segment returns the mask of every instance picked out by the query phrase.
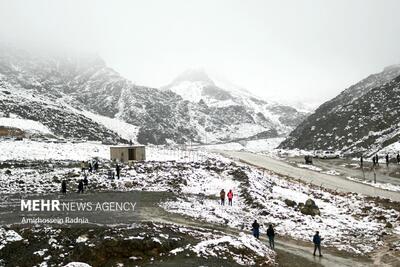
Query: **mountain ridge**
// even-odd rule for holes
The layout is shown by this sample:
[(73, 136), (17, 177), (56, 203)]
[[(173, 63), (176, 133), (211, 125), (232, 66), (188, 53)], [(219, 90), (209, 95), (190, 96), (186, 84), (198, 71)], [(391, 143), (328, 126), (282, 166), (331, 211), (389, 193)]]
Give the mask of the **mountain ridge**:
[[(42, 105), (55, 108), (59, 105), (59, 119), (52, 128), (63, 137), (73, 137), (74, 130), (69, 133), (56, 125), (66, 123), (61, 117), (68, 117), (74, 121), (85, 118), (85, 122), (103, 135), (95, 135), (89, 131), (85, 134), (79, 130), (86, 138), (100, 140), (106, 137), (122, 141), (122, 138), (118, 137), (116, 129), (105, 128), (90, 117), (85, 117), (85, 111), (126, 122), (133, 129), (138, 129), (135, 141), (144, 144), (165, 144), (172, 143), (183, 144), (189, 142), (201, 143), (210, 142), (216, 143), (231, 140), (253, 138), (260, 136), (269, 136), (273, 137), (287, 133), (304, 115), (291, 108), (276, 107), (277, 112), (285, 112), (289, 115), (281, 118), (275, 114), (267, 116), (256, 110), (251, 110), (243, 105), (210, 105), (210, 103), (196, 103), (184, 99), (179, 95), (171, 91), (136, 85), (105, 64), (104, 60), (94, 55), (85, 57), (61, 56), (37, 56), (24, 52), (7, 49), (0, 49), (0, 87), (12, 94), (8, 96), (9, 102), (4, 103), (4, 108), (9, 108), (11, 99), (21, 97), (32, 102), (43, 99)], [(212, 88), (208, 88), (207, 94), (216, 97), (222, 102), (225, 97), (229, 97), (223, 89), (216, 91)], [(51, 120), (50, 111), (44, 117), (37, 114), (28, 118), (49, 124)], [(25, 106), (19, 112), (19, 117), (28, 117)], [(205, 79), (209, 78), (200, 76), (193, 80)], [(252, 99), (254, 103), (262, 100)], [(281, 128), (276, 127), (278, 121)], [(76, 110), (82, 110), (78, 115)]]
[(398, 117), (400, 103), (398, 91), (400, 76), (400, 65), (392, 65), (385, 68), (380, 72), (370, 75), (364, 79), (346, 89), (337, 96), (321, 105), (318, 109), (300, 124), (289, 134), (288, 138), (281, 143), (279, 147), (291, 149), (295, 148), (311, 150), (312, 149), (332, 149), (339, 150), (349, 153), (359, 154), (364, 152), (371, 153), (375, 152), (392, 143), (396, 142), (400, 139), (395, 132), (400, 129), (400, 121)]

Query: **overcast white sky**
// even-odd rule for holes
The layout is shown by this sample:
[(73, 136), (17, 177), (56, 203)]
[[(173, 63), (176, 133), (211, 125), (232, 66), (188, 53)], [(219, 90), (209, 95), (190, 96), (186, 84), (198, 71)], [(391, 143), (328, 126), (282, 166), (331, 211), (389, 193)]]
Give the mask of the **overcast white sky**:
[(6, 42), (16, 42), (44, 47), (50, 45), (67, 47), (95, 52), (104, 58), (109, 66), (117, 70), (124, 76), (139, 84), (157, 87), (167, 84), (179, 73), (190, 67), (202, 67), (225, 77), (234, 83), (264, 97), (292, 101), (316, 102), (320, 103), (334, 96), (347, 87), (372, 73), (379, 72), (384, 66), (400, 63), (400, 1), (378, 0), (373, 1), (363, 0), (279, 1), (203, 0), (193, 1), (189, 0), (93, 1), (58, 1), (54, 0), (42, 1), (0, 0), (0, 40)]

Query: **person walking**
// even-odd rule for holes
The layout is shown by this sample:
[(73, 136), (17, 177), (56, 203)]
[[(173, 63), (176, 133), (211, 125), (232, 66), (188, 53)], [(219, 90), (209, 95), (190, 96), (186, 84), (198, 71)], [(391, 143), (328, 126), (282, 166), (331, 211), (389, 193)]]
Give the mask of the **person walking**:
[(85, 163), (83, 160), (80, 165), (81, 165), (81, 170), (84, 171), (85, 171)]
[(229, 190), (228, 195), (227, 193), (228, 201), (228, 205), (231, 206), (232, 206), (233, 193), (232, 190)]
[(377, 153), (375, 157), (376, 160), (374, 161), (376, 161), (376, 165), (379, 166), (379, 157)]
[(374, 168), (376, 165), (376, 157), (374, 156), (372, 158)]
[(320, 231), (316, 231), (316, 233), (313, 238), (314, 247), (314, 251), (313, 255), (316, 256), (316, 252), (317, 248), (319, 252), (319, 256), (322, 257), (321, 250), (321, 241), (324, 240), (320, 237), (319, 232)]
[(269, 244), (270, 248), (274, 249), (274, 239), (275, 235), (274, 230), (272, 224), (270, 224), (267, 230), (267, 235), (269, 240)]
[(116, 165), (116, 170), (117, 178), (120, 179), (120, 167), (118, 163)]
[(82, 178), (79, 182), (78, 187), (78, 193), (83, 193), (84, 191), (84, 186)]
[(66, 180), (63, 180), (61, 186), (61, 193), (66, 194), (67, 187)]
[(220, 192), (220, 203), (223, 207), (225, 203), (225, 192), (223, 188)]
[(385, 158), (386, 160), (386, 166), (389, 167), (389, 154), (387, 153)]
[(88, 180), (87, 175), (88, 174), (84, 173), (84, 177), (83, 182), (85, 186), (88, 186)]
[(96, 173), (99, 167), (99, 165), (98, 161), (95, 161), (94, 166), (94, 170)]
[(252, 228), (253, 236), (258, 239), (259, 239), (259, 230), (260, 226), (257, 221), (258, 220), (254, 220), (253, 225), (252, 223)]
[(400, 155), (398, 152), (396, 159), (397, 157), (397, 164), (400, 164)]
[(361, 155), (360, 160), (360, 167), (363, 168), (363, 155)]

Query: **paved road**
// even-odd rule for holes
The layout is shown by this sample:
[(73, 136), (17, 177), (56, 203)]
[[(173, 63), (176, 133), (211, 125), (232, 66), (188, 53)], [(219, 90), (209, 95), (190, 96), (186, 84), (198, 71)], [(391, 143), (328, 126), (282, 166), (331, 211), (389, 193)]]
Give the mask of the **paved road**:
[[(340, 159), (325, 160), (321, 159), (313, 159), (313, 164), (324, 169), (331, 170), (333, 169), (343, 174), (343, 176), (349, 176), (361, 179), (365, 179), (359, 166), (350, 168), (347, 166), (343, 166), (343, 164), (359, 164), (359, 162), (350, 160)], [(391, 173), (400, 172), (400, 165), (394, 164), (390, 164), (388, 168), (384, 163), (381, 163), (379, 167), (376, 170), (376, 181), (382, 183), (389, 183), (395, 185), (400, 185), (400, 179), (395, 177), (390, 176)], [(373, 181), (374, 177), (372, 169), (372, 164), (369, 162), (364, 162), (364, 174), (366, 180)], [(295, 158), (296, 161), (302, 163), (304, 162), (304, 158)]]
[(295, 167), (283, 161), (277, 160), (263, 155), (255, 154), (250, 152), (232, 151), (226, 151), (216, 150), (216, 152), (234, 159), (240, 160), (243, 162), (263, 168), (270, 170), (278, 174), (289, 176), (298, 179), (300, 179), (306, 182), (311, 183), (331, 189), (344, 192), (353, 192), (369, 196), (387, 198), (391, 199), (391, 200), (400, 202), (400, 193), (385, 190), (348, 180), (339, 176), (335, 176), (319, 173), (309, 170)]

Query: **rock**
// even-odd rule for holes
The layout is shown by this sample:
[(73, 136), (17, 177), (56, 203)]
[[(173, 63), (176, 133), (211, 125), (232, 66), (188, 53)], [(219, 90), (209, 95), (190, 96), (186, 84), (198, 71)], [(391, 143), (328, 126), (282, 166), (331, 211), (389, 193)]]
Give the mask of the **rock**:
[(266, 210), (262, 210), (260, 213), (261, 216), (265, 216), (269, 215), (269, 212)]
[(312, 199), (308, 199), (304, 205), (299, 205), (300, 212), (305, 215), (309, 215), (313, 216), (320, 215), (320, 211), (318, 207)]
[(292, 200), (288, 199), (285, 199), (284, 201), (286, 205), (290, 207), (294, 207), (296, 204), (296, 202)]
[(308, 199), (305, 204), (305, 206), (316, 206), (315, 202), (311, 199)]
[(125, 187), (128, 188), (132, 188), (133, 187), (133, 183), (129, 181), (125, 182)]
[(61, 181), (57, 176), (53, 176), (52, 181), (56, 183), (60, 183)]
[(79, 177), (81, 175), (79, 173), (71, 172), (70, 172), (66, 174), (66, 177), (71, 178), (75, 177)]
[(386, 217), (384, 215), (380, 215), (376, 217), (377, 220), (382, 221), (386, 221)]
[(389, 222), (387, 222), (385, 226), (385, 228), (393, 228), (393, 225)]
[(5, 172), (6, 175), (11, 175), (11, 172), (8, 168)]

